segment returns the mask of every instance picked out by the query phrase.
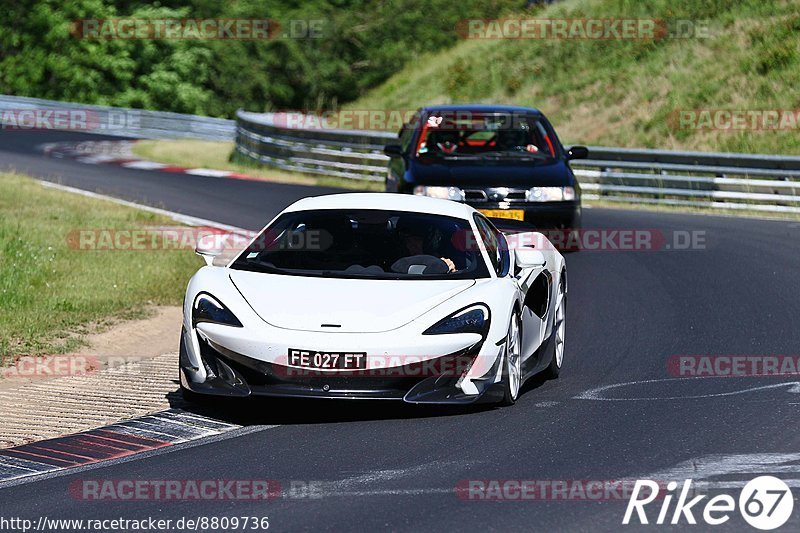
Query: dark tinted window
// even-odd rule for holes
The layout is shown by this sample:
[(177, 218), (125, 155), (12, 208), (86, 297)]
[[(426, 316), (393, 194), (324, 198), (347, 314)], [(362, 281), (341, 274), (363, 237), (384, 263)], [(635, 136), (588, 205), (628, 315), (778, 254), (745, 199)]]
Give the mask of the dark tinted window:
[(232, 268), (246, 270), (298, 275), (384, 279), (388, 278), (399, 279), (471, 279), (488, 277), (489, 273), (479, 250), (464, 244), (473, 234), (468, 221), (439, 215), (385, 210), (321, 210), (286, 213), (269, 226), (233, 263)]
[(416, 152), (420, 158), (430, 157), (437, 158), (480, 156), (505, 157), (525, 157), (549, 159), (555, 156), (555, 147), (544, 125), (536, 114), (475, 113), (464, 111), (456, 112), (432, 113), (425, 119)]

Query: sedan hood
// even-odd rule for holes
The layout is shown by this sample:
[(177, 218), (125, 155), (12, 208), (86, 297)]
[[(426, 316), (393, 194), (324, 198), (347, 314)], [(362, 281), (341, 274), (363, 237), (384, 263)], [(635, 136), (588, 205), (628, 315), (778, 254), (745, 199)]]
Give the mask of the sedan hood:
[(433, 161), (427, 162), (413, 161), (411, 169), (413, 183), (423, 185), (452, 185), (464, 187), (474, 186), (485, 187), (501, 186), (514, 187), (553, 186), (564, 186), (572, 184), (571, 172), (564, 162), (556, 159), (547, 161), (535, 160), (512, 160), (497, 161), (488, 160), (478, 161)]
[(279, 328), (334, 333), (366, 333), (388, 331), (401, 327), (438, 305), (473, 286), (475, 280), (371, 280), (328, 278), (268, 274), (236, 270), (230, 270), (230, 279), (256, 313), (266, 322)]

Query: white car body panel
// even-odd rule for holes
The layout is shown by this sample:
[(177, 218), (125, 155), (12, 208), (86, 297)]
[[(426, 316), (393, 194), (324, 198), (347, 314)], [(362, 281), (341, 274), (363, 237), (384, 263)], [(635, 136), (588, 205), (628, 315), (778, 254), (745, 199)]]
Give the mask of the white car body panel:
[[(237, 270), (230, 270), (230, 276), (234, 284), (243, 295), (254, 295), (247, 300), (258, 315), (266, 322), (279, 328), (310, 331), (324, 331), (330, 333), (363, 332), (381, 332), (397, 329), (475, 284), (475, 280), (412, 280), (414, 287), (410, 291), (407, 281), (379, 280), (337, 279), (334, 284), (327, 278), (292, 276), (266, 276), (260, 273)], [(322, 327), (322, 324), (337, 324), (338, 328)], [(300, 299), (300, 294), (312, 296)]]
[[(467, 395), (476, 395), (484, 389), (482, 381), (498, 382), (503, 376), (497, 363), (513, 312), (521, 309), (523, 358), (531, 357), (552, 332), (550, 308), (542, 320), (523, 304), (528, 287), (543, 271), (552, 280), (547, 298), (553, 302), (565, 268), (564, 259), (542, 234), (534, 234), (547, 261), (544, 266), (524, 270), (514, 277), (514, 252), (510, 253), (510, 274), (502, 277), (496, 275), (485, 249), (481, 252), (490, 272), (490, 277), (478, 279), (430, 280), (424, 279), (352, 279), (275, 274), (238, 270), (229, 267), (205, 266), (196, 273), (188, 284), (184, 306), (183, 334), (188, 360), (194, 371), (188, 378), (182, 374), (182, 383), (188, 386), (203, 382), (208, 378), (200, 357), (200, 339), (254, 360), (277, 365), (287, 365), (288, 349), (367, 352), (367, 369), (401, 366), (404, 361), (425, 361), (472, 347), (483, 340), (479, 354), (457, 385)], [(374, 193), (352, 193), (302, 199), (290, 206), (284, 212), (331, 209), (379, 209), (436, 214), (468, 220), (475, 235), (474, 209), (465, 204), (418, 196)], [(488, 332), (484, 340), (478, 333), (423, 335), (424, 331), (455, 312), (477, 303), (487, 305), (491, 314)], [(228, 308), (242, 324), (241, 328), (204, 322), (192, 325), (192, 306), (200, 292), (208, 293)], [(324, 370), (333, 376), (341, 370)], [(496, 366), (497, 372), (487, 375)]]

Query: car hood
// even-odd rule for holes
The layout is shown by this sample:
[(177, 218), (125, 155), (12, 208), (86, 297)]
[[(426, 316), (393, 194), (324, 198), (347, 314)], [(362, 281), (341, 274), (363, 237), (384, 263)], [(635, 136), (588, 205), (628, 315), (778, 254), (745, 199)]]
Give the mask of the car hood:
[(510, 187), (559, 186), (571, 185), (573, 180), (571, 171), (563, 160), (532, 161), (528, 160), (494, 161), (489, 160), (477, 162), (473, 160), (457, 161), (425, 161), (413, 160), (411, 167), (413, 184), (431, 185), (479, 186), (483, 187), (502, 186)]
[(246, 271), (230, 270), (230, 279), (255, 312), (266, 322), (279, 328), (332, 333), (367, 333), (393, 330), (407, 324), (438, 305), (473, 286), (475, 280), (369, 280), (313, 277), (267, 274)]

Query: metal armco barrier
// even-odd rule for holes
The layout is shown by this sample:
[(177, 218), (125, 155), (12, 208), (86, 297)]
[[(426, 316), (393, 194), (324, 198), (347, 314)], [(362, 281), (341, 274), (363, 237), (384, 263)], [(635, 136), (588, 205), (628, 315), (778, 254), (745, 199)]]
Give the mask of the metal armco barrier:
[[(378, 131), (302, 128), (275, 123), (275, 115), (238, 111), (236, 121), (192, 115), (61, 102), (32, 98), (0, 95), (0, 131), (27, 128), (34, 126), (119, 136), (158, 139), (192, 138), (210, 140), (236, 140), (236, 150), (242, 156), (258, 164), (293, 171), (383, 183), (387, 170), (383, 146), (396, 139), (396, 134)], [(638, 203), (771, 212), (800, 213), (800, 156), (760, 155), (589, 147), (589, 159), (572, 161), (571, 165), (580, 181), (584, 199), (628, 203)], [(77, 122), (64, 121), (64, 111), (77, 113)]]
[[(571, 165), (579, 179), (585, 199), (629, 203), (640, 203), (741, 210), (800, 213), (800, 157), (790, 156), (668, 151), (658, 150), (589, 147), (589, 159), (572, 161)], [(382, 151), (384, 145), (396, 139), (395, 133), (355, 130), (305, 129), (276, 124), (272, 114), (261, 114), (239, 111), (237, 115), (236, 148), (240, 154), (260, 164), (288, 170), (381, 182), (385, 180), (387, 158)]]
[(62, 102), (17, 96), (0, 95), (0, 131), (5, 130), (38, 128), (151, 139), (166, 139), (189, 138), (208, 140), (233, 140), (235, 133), (236, 121), (194, 115)]

